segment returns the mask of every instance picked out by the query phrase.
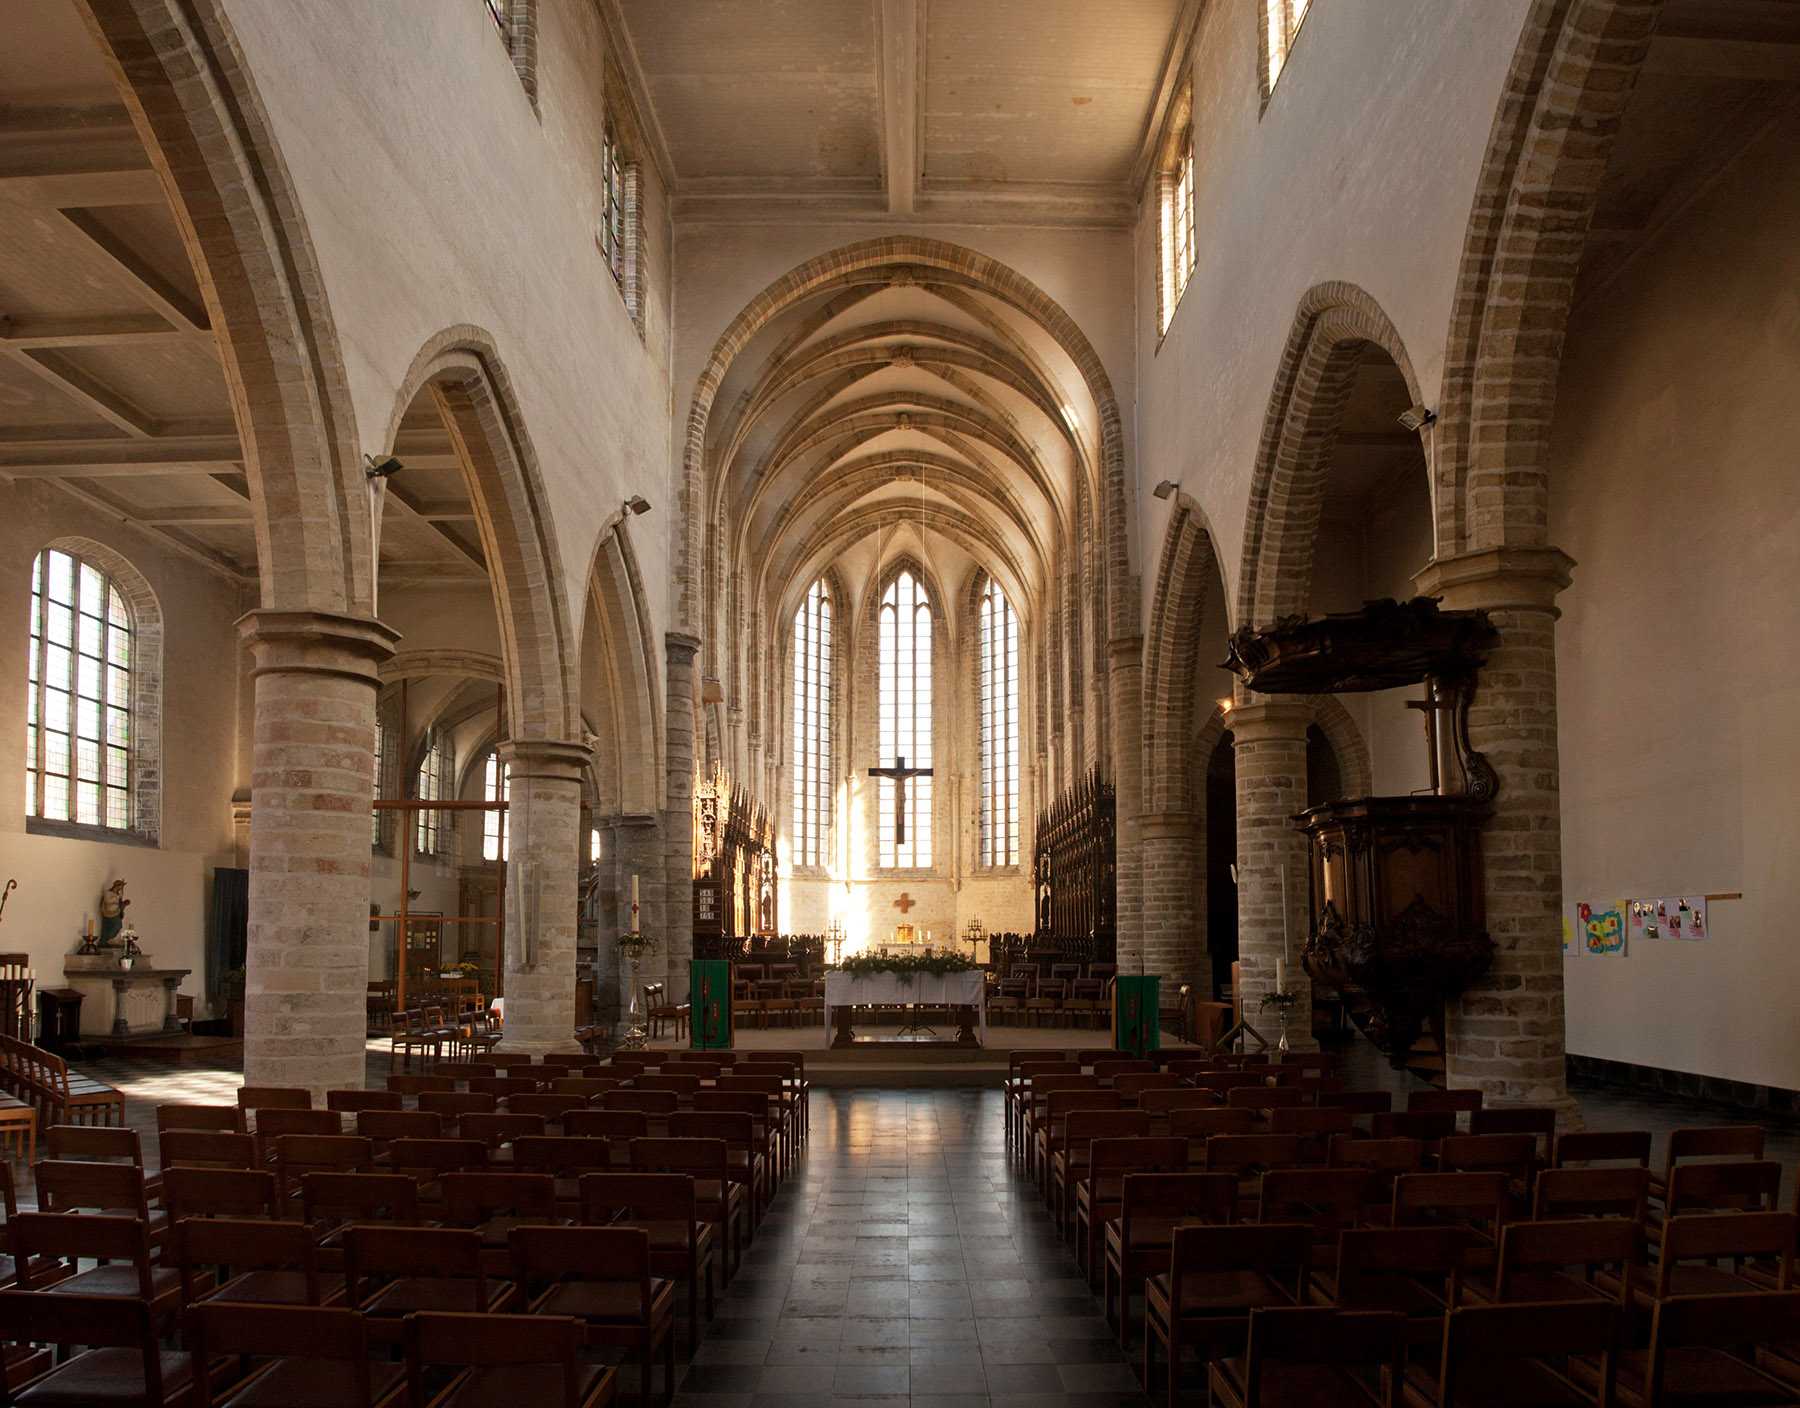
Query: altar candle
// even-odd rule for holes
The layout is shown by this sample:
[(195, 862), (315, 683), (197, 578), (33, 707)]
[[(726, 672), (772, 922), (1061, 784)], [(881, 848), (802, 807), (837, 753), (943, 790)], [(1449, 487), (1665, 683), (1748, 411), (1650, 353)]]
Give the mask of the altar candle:
[(635, 933), (638, 928), (639, 898), (639, 889), (638, 876), (634, 874), (631, 881), (631, 931)]
[(1286, 982), (1286, 976), (1287, 964), (1285, 959), (1279, 958), (1275, 960), (1275, 990), (1281, 992), (1287, 991)]
[(1291, 934), (1288, 868), (1284, 862), (1280, 869), (1284, 949), (1284, 958), (1291, 958)]

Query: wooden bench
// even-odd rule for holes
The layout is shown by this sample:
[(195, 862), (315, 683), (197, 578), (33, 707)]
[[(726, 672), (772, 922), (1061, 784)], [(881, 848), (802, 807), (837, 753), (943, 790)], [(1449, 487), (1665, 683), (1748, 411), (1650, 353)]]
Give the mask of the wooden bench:
[(70, 1076), (64, 1058), (14, 1038), (0, 1036), (0, 1082), (10, 1096), (35, 1110), (40, 1125), (73, 1124), (124, 1124), (124, 1095), (116, 1089), (82, 1075)]

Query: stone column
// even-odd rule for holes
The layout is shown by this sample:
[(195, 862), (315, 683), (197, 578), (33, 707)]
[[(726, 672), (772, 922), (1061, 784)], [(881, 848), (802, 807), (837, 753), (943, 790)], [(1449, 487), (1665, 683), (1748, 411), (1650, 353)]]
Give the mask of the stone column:
[(581, 836), (579, 784), (591, 752), (585, 742), (525, 739), (502, 742), (495, 751), (510, 769), (504, 909), (504, 1051), (533, 1054), (570, 1049), (575, 1025), (576, 937)]
[(1306, 840), (1290, 820), (1306, 806), (1306, 730), (1315, 718), (1311, 706), (1274, 697), (1252, 696), (1258, 702), (1240, 703), (1226, 714), (1225, 725), (1232, 732), (1236, 762), (1239, 937), (1241, 990), (1244, 1018), (1273, 1044), (1278, 1023), (1259, 1009), (1262, 995), (1274, 989), (1275, 961), (1285, 955), (1281, 874), (1287, 872), (1291, 941), (1287, 964), (1287, 987), (1299, 996), (1289, 1015), (1289, 1044), (1292, 1049), (1316, 1049), (1311, 1022), (1311, 986), (1303, 968), (1302, 953), (1309, 924), (1305, 911), (1307, 888)]
[(688, 1001), (689, 964), (693, 947), (693, 808), (697, 685), (695, 659), (701, 643), (698, 637), (678, 632), (665, 634), (667, 685), (666, 767), (667, 781), (664, 821), (664, 940), (645, 970), (661, 961), (668, 999), (676, 1003)]
[(1142, 637), (1111, 641), (1108, 648), (1112, 722), (1111, 737), (1117, 741), (1108, 764), (1115, 780), (1117, 961), (1122, 972), (1161, 971), (1146, 958), (1142, 887), (1144, 874), (1141, 825), (1144, 794), (1142, 728)]
[(1196, 1000), (1212, 999), (1211, 971), (1205, 932), (1206, 884), (1201, 816), (1191, 812), (1147, 813), (1140, 820), (1142, 913), (1145, 970), (1163, 975), (1165, 1005), (1173, 1006), (1175, 991), (1183, 983), (1192, 984)]
[(1414, 580), (1421, 594), (1442, 597), (1444, 609), (1486, 609), (1501, 638), (1481, 672), (1469, 719), (1470, 739), (1499, 775), (1494, 816), (1483, 837), (1487, 928), (1498, 949), (1492, 967), (1447, 1011), (1449, 1085), (1481, 1088), (1492, 1103), (1551, 1105), (1563, 1112), (1559, 1122), (1574, 1126), (1580, 1117), (1565, 1085), (1559, 765), (1555, 649), (1556, 595), (1569, 585), (1572, 560), (1555, 548), (1492, 548), (1430, 563)]
[[(618, 933), (629, 929), (631, 878), (637, 876), (640, 883), (640, 930), (648, 935), (667, 934), (663, 879), (665, 843), (658, 817), (651, 815), (629, 815), (621, 817), (614, 831), (618, 893)], [(597, 1000), (615, 1026), (617, 1036), (623, 1036), (628, 1026), (626, 1019), (631, 997), (629, 964), (619, 959), (610, 934), (603, 937), (600, 954), (601, 966), (609, 981), (603, 995), (597, 987)], [(657, 967), (656, 975), (649, 975), (646, 965), (640, 976), (641, 981), (660, 981), (665, 961), (660, 952), (646, 960)]]
[(254, 703), (244, 1077), (249, 1085), (306, 1086), (317, 1095), (330, 1088), (361, 1088), (365, 1078), (366, 991), (369, 947), (370, 831), (378, 664), (392, 654), (398, 635), (375, 620), (319, 612), (262, 608), (239, 620), (240, 637), (253, 653)]

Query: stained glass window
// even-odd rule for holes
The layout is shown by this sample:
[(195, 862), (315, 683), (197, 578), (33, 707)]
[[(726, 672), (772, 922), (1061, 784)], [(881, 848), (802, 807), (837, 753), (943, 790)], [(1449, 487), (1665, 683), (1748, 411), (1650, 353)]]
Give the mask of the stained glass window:
[(823, 865), (826, 858), (826, 833), (832, 821), (832, 757), (831, 734), (833, 620), (831, 599), (822, 580), (814, 583), (794, 618), (793, 735), (793, 801), (791, 853), (798, 865)]
[[(507, 812), (499, 810), (483, 811), (483, 860), (508, 860)], [(483, 799), (490, 803), (508, 801), (510, 786), (510, 766), (500, 762), (496, 754), (490, 753), (485, 761)]]
[(1019, 730), (1018, 621), (999, 584), (990, 579), (979, 603), (980, 764), (982, 786), (980, 864), (984, 866), (1016, 866), (1019, 858), (1019, 790), (1018, 745)]
[(39, 554), (33, 567), (27, 705), (27, 816), (119, 830), (132, 828), (132, 758), (133, 620), (124, 598), (107, 574), (75, 555), (50, 548)]
[[(923, 587), (910, 571), (902, 571), (885, 591), (879, 613), (879, 663), (878, 744), (882, 766), (891, 766), (903, 755), (909, 768), (932, 766), (932, 607)], [(885, 868), (928, 867), (932, 862), (932, 778), (910, 777), (905, 780), (905, 841), (900, 842), (896, 822), (896, 779), (880, 778), (877, 799), (879, 864)]]

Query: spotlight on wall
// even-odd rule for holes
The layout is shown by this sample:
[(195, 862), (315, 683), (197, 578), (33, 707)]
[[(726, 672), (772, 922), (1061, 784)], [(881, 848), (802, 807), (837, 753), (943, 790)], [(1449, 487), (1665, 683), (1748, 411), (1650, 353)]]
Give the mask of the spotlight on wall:
[(395, 457), (390, 455), (378, 459), (373, 455), (365, 455), (365, 471), (369, 478), (387, 480), (404, 468), (403, 463)]
[(1409, 431), (1417, 431), (1436, 422), (1438, 418), (1436, 412), (1421, 404), (1415, 404), (1399, 415), (1398, 419), (1400, 424)]
[(1179, 487), (1179, 482), (1165, 479), (1159, 482), (1152, 491), (1154, 497), (1160, 500), (1169, 500)]
[(1221, 712), (1229, 713), (1234, 706), (1234, 699), (1228, 696), (1220, 698), (1217, 702)]
[(647, 513), (652, 508), (648, 500), (638, 495), (632, 495), (624, 501), (624, 506), (630, 513), (640, 515)]

